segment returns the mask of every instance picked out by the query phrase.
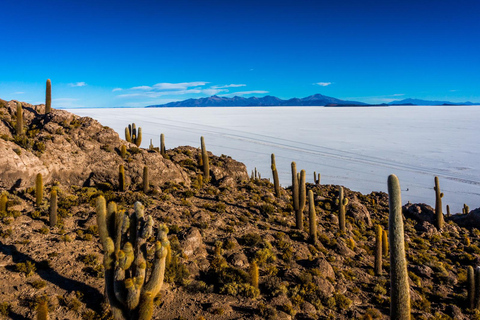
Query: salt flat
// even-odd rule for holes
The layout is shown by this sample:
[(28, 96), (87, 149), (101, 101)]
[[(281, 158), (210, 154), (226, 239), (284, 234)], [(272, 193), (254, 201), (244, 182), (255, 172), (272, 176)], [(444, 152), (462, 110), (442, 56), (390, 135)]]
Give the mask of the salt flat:
[(313, 182), (313, 171), (321, 172), (321, 184), (339, 184), (363, 193), (387, 190), (387, 176), (394, 172), (400, 179), (403, 202), (420, 202), (435, 205), (434, 176), (439, 176), (442, 190), (445, 194), (443, 204), (449, 204), (454, 213), (460, 212), (464, 202), (472, 209), (480, 206), (480, 150), (478, 140), (480, 136), (480, 106), (397, 106), (393, 107), (344, 107), (340, 108), (308, 107), (260, 107), (184, 108), (72, 109), (67, 111), (83, 116), (89, 116), (114, 129), (124, 139), (124, 127), (133, 122), (143, 130), (142, 147), (148, 147), (151, 138), (158, 147), (160, 132), (165, 134), (167, 148), (185, 145), (200, 146), (200, 135), (205, 137), (207, 149), (217, 155), (226, 154), (246, 164), (249, 172), (256, 167), (264, 177), (271, 178), (270, 154), (275, 152), (281, 185), (291, 185), (290, 162), (296, 161), (298, 169), (306, 169), (308, 182)]

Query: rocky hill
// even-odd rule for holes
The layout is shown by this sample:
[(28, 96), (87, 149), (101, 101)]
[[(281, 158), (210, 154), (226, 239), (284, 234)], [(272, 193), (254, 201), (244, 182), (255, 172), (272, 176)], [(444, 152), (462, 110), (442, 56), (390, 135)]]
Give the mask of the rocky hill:
[[(155, 300), (154, 319), (388, 319), (390, 310), (389, 253), (384, 251), (382, 273), (376, 276), (374, 269), (375, 228), (378, 224), (388, 231), (388, 194), (375, 192), (365, 195), (345, 188), (345, 196), (349, 201), (346, 207), (346, 233), (339, 232), (337, 199), (339, 186), (307, 184), (307, 189), (313, 191), (318, 233), (317, 242), (309, 240), (307, 208), (304, 217), (304, 229), (296, 230), (291, 188), (282, 188), (277, 197), (273, 184), (267, 179), (249, 177), (244, 165), (226, 156), (209, 155), (211, 180), (207, 183), (201, 179), (200, 149), (186, 146), (168, 150), (164, 157), (156, 150), (141, 149), (123, 140), (111, 129), (90, 118), (83, 118), (57, 109), (45, 116), (43, 105), (34, 106), (23, 103), (25, 135), (16, 135), (16, 101), (0, 101), (0, 193), (7, 195), (6, 210), (0, 213), (0, 317), (15, 319), (33, 319), (42, 300), (48, 302), (50, 319), (110, 319), (109, 308), (104, 302), (104, 278), (103, 255), (99, 240), (94, 201), (101, 195), (108, 201), (115, 201), (120, 209), (132, 212), (135, 201), (142, 201), (156, 228), (161, 223), (168, 225), (172, 254), (166, 270), (164, 286)], [(466, 214), (447, 218), (441, 231), (434, 226), (434, 210), (425, 204), (406, 204), (403, 209), (412, 312), (414, 319), (479, 319), (480, 311), (471, 309), (467, 297), (467, 267), (480, 264), (480, 232), (477, 228), (479, 209)], [(52, 189), (57, 190), (59, 223), (49, 228), (49, 196)], [(43, 175), (44, 189), (40, 205), (36, 204), (35, 176), (39, 173)], [(145, 165), (150, 169), (150, 182), (147, 193), (142, 190), (142, 172)], [(126, 191), (119, 191), (118, 165), (125, 166)], [(258, 290), (254, 284), (250, 270), (254, 260), (259, 267)], [(127, 147), (127, 154), (123, 159), (120, 150), (123, 144)]]

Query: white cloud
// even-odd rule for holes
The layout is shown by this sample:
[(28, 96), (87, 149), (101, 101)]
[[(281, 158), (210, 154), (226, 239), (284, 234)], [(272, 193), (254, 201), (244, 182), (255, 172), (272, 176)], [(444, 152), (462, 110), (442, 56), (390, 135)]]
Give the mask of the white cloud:
[(332, 82), (319, 82), (314, 84), (324, 87), (328, 86), (332, 84)]
[(217, 89), (230, 88), (243, 87), (247, 85), (245, 84), (230, 84), (228, 85), (219, 85), (213, 86), (210, 88)]
[(213, 89), (213, 86), (212, 89), (206, 89), (202, 90), (202, 94), (203, 93), (210, 96), (213, 95), (215, 95), (221, 92), (227, 92), (230, 90), (224, 89)]
[(84, 82), (78, 82), (74, 83), (70, 83), (69, 86), (72, 87), (81, 87), (86, 86), (88, 85)]
[(14, 92), (14, 94), (25, 94), (25, 92)]
[(112, 91), (112, 92), (121, 91), (124, 89), (120, 88), (114, 88)]
[(135, 86), (137, 87), (132, 87), (131, 90), (150, 90), (153, 88), (149, 86)]
[(400, 96), (404, 96), (406, 94), (393, 94), (392, 96), (396, 97)]
[(223, 96), (237, 96), (253, 94), (264, 94), (269, 93), (269, 91), (259, 90), (254, 90), (250, 91), (234, 92), (227, 94), (220, 95)]

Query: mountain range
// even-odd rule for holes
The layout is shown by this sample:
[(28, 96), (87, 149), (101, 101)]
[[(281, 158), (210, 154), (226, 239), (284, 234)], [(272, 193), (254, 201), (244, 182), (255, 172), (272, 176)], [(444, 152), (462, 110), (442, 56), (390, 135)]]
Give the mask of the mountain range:
[[(275, 96), (253, 97), (246, 98), (238, 96), (230, 97), (223, 97), (214, 95), (209, 97), (172, 102), (166, 104), (156, 105), (150, 105), (146, 108), (169, 107), (213, 107), (236, 106), (240, 107), (263, 106), (379, 106), (365, 103), (364, 102), (343, 100), (319, 94), (315, 94), (304, 98), (293, 98), (286, 100), (281, 99)], [(417, 99), (407, 99), (393, 101), (387, 104), (381, 104), (380, 106), (398, 105), (478, 105), (479, 103), (466, 102), (460, 103), (455, 103), (447, 101), (432, 101)]]

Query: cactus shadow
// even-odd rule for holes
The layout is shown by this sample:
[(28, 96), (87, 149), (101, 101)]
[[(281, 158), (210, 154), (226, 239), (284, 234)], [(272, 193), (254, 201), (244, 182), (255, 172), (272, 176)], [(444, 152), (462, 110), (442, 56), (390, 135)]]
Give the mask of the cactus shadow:
[(19, 314), (15, 313), (11, 311), (10, 311), (8, 316), (9, 316), (10, 319), (15, 320), (27, 320), (30, 319), (26, 317)]
[[(49, 267), (45, 268), (41, 267), (44, 263), (36, 261), (28, 255), (17, 250), (16, 246), (10, 245), (5, 245), (0, 240), (0, 252), (6, 255), (11, 255), (13, 263), (20, 263), (29, 261), (39, 267), (37, 273), (41, 278), (68, 292), (79, 291), (83, 293), (85, 297), (89, 297), (84, 302), (87, 307), (97, 312), (101, 310), (101, 304), (104, 299), (102, 294), (99, 290), (84, 283), (65, 277)], [(16, 318), (20, 320), (24, 318)], [(12, 270), (12, 267), (7, 269)]]

